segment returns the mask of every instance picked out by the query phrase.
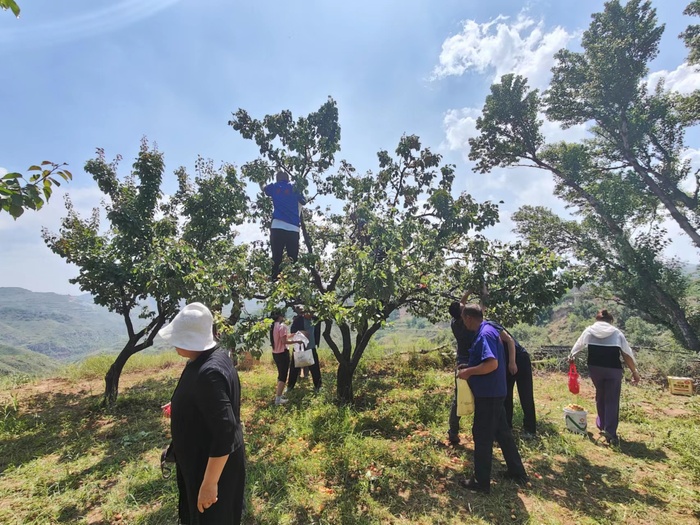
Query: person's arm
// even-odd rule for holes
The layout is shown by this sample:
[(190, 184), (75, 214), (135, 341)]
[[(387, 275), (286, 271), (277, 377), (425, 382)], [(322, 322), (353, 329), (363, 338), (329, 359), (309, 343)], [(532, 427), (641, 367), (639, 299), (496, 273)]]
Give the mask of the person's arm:
[(264, 193), (269, 196), (272, 196), (272, 184), (269, 184), (263, 187), (261, 183), (261, 188)]
[(583, 331), (583, 332), (578, 339), (572, 348), (569, 355), (569, 361), (573, 363), (575, 355), (581, 351), (587, 344), (588, 340), (588, 328)]
[(511, 375), (516, 375), (518, 371), (516, 361), (516, 352), (515, 341), (505, 329), (500, 332), (500, 338), (506, 347), (508, 352), (509, 360), (508, 369)]
[(203, 480), (200, 487), (198, 495), (197, 507), (200, 513), (214, 504), (218, 501), (218, 482), (225, 465), (230, 455), (217, 457), (209, 457)]
[(626, 364), (632, 373), (633, 380), (633, 384), (637, 384), (640, 381), (641, 377), (638, 372), (635, 361), (632, 356), (625, 353), (621, 353)]
[(497, 359), (493, 358), (488, 358), (480, 363), (480, 364), (473, 367), (461, 368), (457, 374), (459, 378), (466, 380), (470, 377), (476, 375), (483, 375), (488, 374), (494, 371), (498, 368), (498, 363)]

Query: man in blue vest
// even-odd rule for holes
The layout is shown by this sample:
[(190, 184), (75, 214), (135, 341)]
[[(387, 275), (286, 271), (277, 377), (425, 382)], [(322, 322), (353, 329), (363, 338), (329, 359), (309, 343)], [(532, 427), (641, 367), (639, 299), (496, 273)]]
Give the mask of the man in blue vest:
[(502, 451), (507, 467), (504, 477), (524, 485), (528, 478), (507, 420), (504, 404), (507, 390), (506, 375), (505, 352), (498, 330), (484, 321), (482, 308), (474, 303), (462, 308), (462, 319), (466, 328), (476, 334), (469, 350), (469, 362), (465, 365), (460, 365), (458, 377), (467, 380), (474, 396), (474, 416), (472, 430), (474, 445), (474, 472), (471, 478), (465, 479), (462, 485), (473, 492), (490, 493), (491, 466), (493, 451), (493, 442), (497, 441)]
[(273, 204), (273, 211), (270, 238), (273, 264), (272, 278), (277, 279), (285, 250), (290, 258), (296, 262), (298, 258), (299, 246), (300, 216), (301, 206), (307, 202), (304, 196), (298, 193), (294, 187), (289, 181), (289, 175), (284, 171), (278, 170), (276, 174), (276, 183), (270, 184), (264, 187), (263, 192), (272, 198)]

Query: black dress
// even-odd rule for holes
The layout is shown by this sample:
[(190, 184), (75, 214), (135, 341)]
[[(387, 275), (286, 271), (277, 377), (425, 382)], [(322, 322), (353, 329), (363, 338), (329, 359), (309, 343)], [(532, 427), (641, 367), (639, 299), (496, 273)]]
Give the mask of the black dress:
[[(240, 418), (240, 384), (237, 372), (226, 352), (217, 348), (204, 352), (186, 365), (171, 399), (171, 428), (173, 448), (176, 459), (179, 496), (179, 520), (184, 525), (219, 525), (240, 524), (242, 511), (245, 477), (245, 460), (243, 436)], [(228, 454), (229, 456), (218, 483), (218, 501), (202, 513), (197, 510), (198, 495), (209, 457), (220, 457)]]

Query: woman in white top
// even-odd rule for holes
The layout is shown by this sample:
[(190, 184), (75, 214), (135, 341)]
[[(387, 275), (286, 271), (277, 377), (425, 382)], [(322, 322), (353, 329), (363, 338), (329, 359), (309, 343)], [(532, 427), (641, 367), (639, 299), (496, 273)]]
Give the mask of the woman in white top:
[(634, 385), (641, 379), (637, 370), (635, 356), (624, 335), (620, 330), (612, 325), (613, 317), (607, 310), (603, 309), (597, 313), (595, 323), (585, 329), (571, 350), (569, 359), (572, 363), (576, 355), (585, 348), (588, 353), (588, 365), (590, 377), (596, 389), (596, 399), (597, 415), (596, 424), (602, 435), (610, 444), (618, 444), (617, 428), (619, 421), (619, 407), (623, 370), (621, 358), (632, 372)]

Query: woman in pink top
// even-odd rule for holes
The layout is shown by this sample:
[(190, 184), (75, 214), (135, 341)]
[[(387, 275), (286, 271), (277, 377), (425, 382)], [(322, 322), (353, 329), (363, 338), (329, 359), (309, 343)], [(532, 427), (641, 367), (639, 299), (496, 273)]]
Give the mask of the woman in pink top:
[(292, 336), (289, 333), (284, 314), (280, 312), (274, 315), (274, 324), (271, 331), (271, 336), (273, 349), (272, 351), (273, 359), (277, 367), (278, 375), (276, 388), (275, 405), (281, 405), (287, 403), (288, 400), (282, 396), (286, 384), (290, 363), (290, 353), (287, 347), (288, 344), (293, 344), (290, 340)]

